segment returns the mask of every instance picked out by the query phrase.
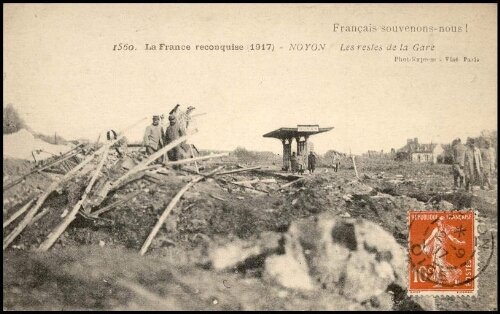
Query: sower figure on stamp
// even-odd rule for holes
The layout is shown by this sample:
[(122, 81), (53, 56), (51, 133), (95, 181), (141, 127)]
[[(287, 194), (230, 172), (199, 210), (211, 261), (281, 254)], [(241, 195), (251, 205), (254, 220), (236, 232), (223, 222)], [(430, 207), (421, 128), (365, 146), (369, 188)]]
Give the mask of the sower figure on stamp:
[(465, 189), (472, 192), (473, 188), (473, 184), (478, 183), (482, 186), (482, 179), (483, 181), (482, 172), (483, 165), (482, 162), (481, 153), (479, 149), (475, 145), (475, 140), (470, 138), (468, 140), (468, 146), (466, 151), (464, 160), (465, 176)]
[[(146, 154), (149, 156), (153, 154), (161, 148), (163, 147), (163, 130), (159, 123), (160, 118), (158, 115), (154, 115), (152, 125), (147, 126), (146, 130), (144, 135), (143, 144), (146, 148)], [(159, 157), (154, 163), (163, 163), (163, 158)]]
[(458, 239), (451, 235), (454, 227), (444, 225), (444, 216), (440, 216), (437, 220), (437, 227), (432, 232), (430, 236), (425, 240), (422, 251), (427, 255), (431, 256), (432, 265), (434, 266), (434, 272), (430, 278), (436, 283), (436, 287), (441, 287), (443, 282), (449, 284), (455, 284), (462, 272), (462, 271), (453, 265), (446, 261), (446, 244), (448, 239), (455, 243), (461, 245), (466, 243)]
[(481, 149), (481, 156), (483, 164), (483, 169), (484, 179), (482, 188), (485, 189), (486, 185), (488, 186), (488, 189), (492, 189), (491, 178), (495, 173), (496, 168), (495, 164), (496, 158), (496, 154), (495, 149), (491, 146), (491, 142), (488, 138), (485, 141), (485, 147)]
[(460, 138), (455, 139), (452, 144), (453, 154), (453, 163), (452, 168), (454, 180), (454, 188), (462, 187), (464, 183), (464, 175), (465, 177), (464, 168), (464, 163), (466, 148), (461, 142)]

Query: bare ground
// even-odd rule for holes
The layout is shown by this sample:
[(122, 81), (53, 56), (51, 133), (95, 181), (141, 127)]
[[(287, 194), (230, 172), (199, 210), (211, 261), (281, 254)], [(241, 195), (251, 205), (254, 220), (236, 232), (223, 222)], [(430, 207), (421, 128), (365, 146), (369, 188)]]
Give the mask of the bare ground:
[[(78, 184), (63, 191), (53, 193), (44, 205), (48, 213), (25, 230), (4, 252), (4, 310), (131, 310), (135, 309), (224, 310), (339, 310), (346, 309), (377, 310), (377, 304), (354, 304), (340, 300), (332, 301), (331, 295), (323, 291), (308, 293), (289, 290), (261, 276), (258, 267), (227, 273), (219, 273), (210, 269), (207, 254), (213, 244), (227, 242), (237, 238), (249, 241), (259, 238), (267, 231), (284, 232), (293, 220), (326, 212), (338, 215), (349, 213), (350, 217), (363, 217), (376, 223), (392, 234), (401, 245), (406, 246), (408, 230), (406, 212), (417, 199), (435, 207), (443, 199), (462, 210), (473, 208), (479, 210), (483, 244), (479, 251), (480, 263), (479, 292), (477, 297), (443, 297), (435, 299), (439, 310), (497, 310), (497, 192), (478, 190), (473, 194), (451, 190), (452, 178), (448, 165), (418, 165), (388, 161), (359, 160), (360, 182), (375, 189), (369, 195), (356, 196), (357, 183), (353, 170), (348, 167), (335, 174), (331, 169), (318, 169), (315, 174), (284, 189), (278, 188), (289, 181), (276, 177), (276, 183), (255, 183), (254, 188), (269, 190), (268, 194), (210, 179), (198, 183), (184, 195), (159, 232), (145, 256), (137, 254), (159, 217), (177, 191), (193, 177), (182, 171), (172, 172), (165, 176), (164, 185), (154, 186), (145, 179), (136, 180), (111, 194), (99, 208), (126, 197), (135, 191), (142, 190), (137, 196), (103, 214), (102, 219), (92, 220), (79, 215), (47, 253), (32, 252), (62, 220), (61, 215), (75, 203), (82, 191)], [(50, 175), (38, 174), (28, 178), (24, 184), (4, 192), (4, 220), (26, 202), (28, 195), (44, 189), (51, 181)], [(409, 196), (407, 204), (381, 204), (369, 196), (379, 193)], [(239, 181), (274, 178), (269, 171), (223, 176), (227, 181)], [(29, 166), (4, 159), (4, 175), (15, 177), (28, 172)], [(4, 230), (5, 238), (22, 218), (18, 219)], [(396, 175), (404, 175), (402, 183), (386, 179)], [(492, 234), (495, 242), (493, 251), (491, 247)], [(348, 194), (355, 195), (352, 199), (344, 198)], [(207, 168), (216, 166), (207, 163)]]

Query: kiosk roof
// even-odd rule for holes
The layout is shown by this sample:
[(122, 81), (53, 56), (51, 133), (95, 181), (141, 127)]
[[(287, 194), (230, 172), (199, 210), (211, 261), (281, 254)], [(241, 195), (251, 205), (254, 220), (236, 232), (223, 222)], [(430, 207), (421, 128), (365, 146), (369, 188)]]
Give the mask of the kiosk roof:
[(284, 127), (285, 128), (280, 128), (263, 135), (263, 137), (275, 138), (280, 139), (285, 139), (298, 137), (317, 134), (329, 131), (333, 129), (334, 127), (317, 128), (317, 130), (311, 131), (304, 131), (300, 130), (299, 132), (299, 127), (292, 128), (288, 128)]

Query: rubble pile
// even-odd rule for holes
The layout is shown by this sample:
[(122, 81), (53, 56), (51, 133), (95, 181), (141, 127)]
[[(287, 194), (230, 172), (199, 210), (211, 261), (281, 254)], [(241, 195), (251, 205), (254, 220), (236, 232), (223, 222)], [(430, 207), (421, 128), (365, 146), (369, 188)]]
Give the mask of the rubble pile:
[(326, 213), (313, 217), (294, 221), (287, 232), (282, 234), (270, 233), (263, 234), (259, 240), (251, 242), (238, 240), (211, 249), (211, 264), (214, 269), (221, 272), (257, 268), (261, 268), (258, 274), (267, 280), (275, 282), (286, 288), (304, 291), (326, 290), (332, 294), (332, 303), (337, 303), (335, 299), (342, 299), (359, 305), (359, 309), (398, 310), (413, 309), (436, 310), (432, 297), (409, 300), (405, 294), (407, 265), (405, 248), (396, 242), (392, 236), (378, 225), (363, 219), (348, 219), (336, 218), (330, 214)]
[[(401, 309), (434, 309), (435, 305), (426, 298), (408, 299), (404, 288), (406, 257), (403, 249), (407, 244), (407, 211), (428, 209), (451, 210), (457, 208), (459, 193), (448, 194), (426, 191), (427, 197), (421, 200), (412, 196), (420, 190), (422, 181), (406, 175), (364, 172), (359, 179), (347, 172), (289, 177), (278, 175), (271, 170), (258, 170), (224, 163), (223, 169), (213, 160), (203, 164), (203, 171), (197, 174), (194, 166), (185, 164), (179, 170), (167, 165), (149, 165), (120, 181), (125, 176), (147, 160), (141, 153), (131, 150), (120, 156), (111, 149), (98, 172), (101, 157), (94, 158), (50, 193), (33, 218), (9, 246), (11, 252), (38, 250), (43, 242), (77, 209), (76, 215), (50, 248), (56, 254), (62, 254), (71, 248), (86, 247), (137, 252), (143, 249), (156, 224), (160, 223), (159, 229), (148, 246), (145, 258), (172, 256), (171, 260), (183, 260), (182, 256), (193, 256), (187, 266), (190, 274), (197, 273), (205, 279), (223, 275), (251, 291), (256, 287), (264, 287), (274, 303), (284, 309), (294, 307), (332, 310)], [(18, 185), (4, 192), (4, 221), (30, 200), (24, 196), (11, 203), (17, 192), (28, 187), (35, 192), (34, 200), (46, 191), (51, 181), (58, 182), (63, 176), (41, 172), (34, 174)], [(269, 309), (257, 301), (259, 294), (226, 309)], [(224, 286), (216, 296), (203, 294), (203, 302), (232, 302)], [(4, 229), (4, 241), (20, 225), (28, 214), (22, 214)], [(21, 176), (24, 172), (7, 171), (4, 167), (4, 176)], [(100, 192), (111, 183), (120, 182), (104, 194)], [(165, 296), (163, 288), (154, 286), (159, 295)], [(37, 186), (35, 178), (43, 178), (46, 182)], [(109, 303), (103, 308), (116, 309), (116, 304)], [(475, 197), (469, 196), (470, 202), (478, 202)], [(193, 279), (191, 284), (202, 289)], [(95, 183), (88, 192), (89, 182)], [(165, 221), (159, 220), (167, 212)], [(192, 183), (201, 176), (203, 180)], [(89, 286), (97, 284), (92, 279)], [(214, 169), (219, 171), (208, 175)]]

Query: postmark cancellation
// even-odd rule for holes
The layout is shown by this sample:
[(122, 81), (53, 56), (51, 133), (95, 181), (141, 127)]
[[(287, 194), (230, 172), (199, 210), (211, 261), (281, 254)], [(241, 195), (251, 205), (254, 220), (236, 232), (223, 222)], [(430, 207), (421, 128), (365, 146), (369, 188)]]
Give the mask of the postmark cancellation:
[(408, 238), (408, 295), (467, 295), (472, 296), (477, 295), (478, 287), (478, 239), (477, 224), (478, 212), (472, 211), (453, 211), (449, 212), (435, 211), (408, 211), (408, 225), (409, 229)]

